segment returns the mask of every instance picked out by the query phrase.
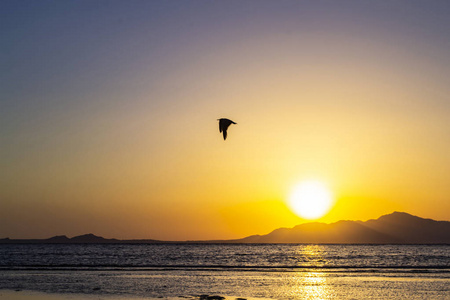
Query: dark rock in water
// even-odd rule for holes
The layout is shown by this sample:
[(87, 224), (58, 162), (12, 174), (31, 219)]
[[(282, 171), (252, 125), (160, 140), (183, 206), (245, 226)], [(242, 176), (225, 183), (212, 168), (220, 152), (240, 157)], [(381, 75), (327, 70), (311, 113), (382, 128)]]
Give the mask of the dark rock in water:
[(221, 296), (215, 295), (211, 296), (207, 295), (200, 295), (199, 299), (202, 300), (223, 300), (227, 298)]
[(245, 298), (236, 298), (236, 300), (248, 300)]

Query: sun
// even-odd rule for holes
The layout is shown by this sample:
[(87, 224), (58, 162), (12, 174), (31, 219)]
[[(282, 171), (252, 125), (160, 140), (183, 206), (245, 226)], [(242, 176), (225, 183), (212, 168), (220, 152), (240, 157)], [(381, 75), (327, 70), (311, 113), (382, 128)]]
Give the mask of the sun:
[(317, 219), (325, 215), (331, 208), (334, 201), (331, 193), (326, 185), (319, 181), (309, 180), (308, 181), (304, 181), (295, 186), (290, 195), (289, 200), (289, 205), (293, 212), (304, 219)]

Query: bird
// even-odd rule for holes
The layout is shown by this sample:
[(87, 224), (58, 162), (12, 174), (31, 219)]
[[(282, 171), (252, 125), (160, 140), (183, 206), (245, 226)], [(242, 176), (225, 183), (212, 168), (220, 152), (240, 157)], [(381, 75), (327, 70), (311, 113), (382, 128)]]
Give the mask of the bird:
[(228, 127), (232, 124), (238, 124), (228, 119), (224, 118), (221, 118), (216, 120), (220, 121), (219, 122), (219, 131), (222, 132), (223, 132), (223, 137), (225, 141), (227, 137), (227, 131)]

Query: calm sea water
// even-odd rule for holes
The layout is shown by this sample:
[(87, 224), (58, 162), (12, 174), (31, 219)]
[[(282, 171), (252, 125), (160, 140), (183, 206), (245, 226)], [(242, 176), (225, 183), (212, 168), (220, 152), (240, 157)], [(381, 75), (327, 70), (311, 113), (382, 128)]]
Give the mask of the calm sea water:
[(410, 245), (248, 245), (208, 244), (162, 244), (140, 245), (101, 244), (95, 245), (0, 245), (0, 289), (31, 290), (53, 293), (71, 293), (152, 297), (169, 297), (213, 294), (282, 299), (450, 299), (450, 246)]

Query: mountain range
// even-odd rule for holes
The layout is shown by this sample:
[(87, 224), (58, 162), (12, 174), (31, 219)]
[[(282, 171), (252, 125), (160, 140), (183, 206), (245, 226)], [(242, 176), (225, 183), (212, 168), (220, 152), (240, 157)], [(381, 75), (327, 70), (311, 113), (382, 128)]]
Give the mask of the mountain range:
[(164, 241), (148, 239), (130, 240), (108, 239), (92, 234), (87, 234), (70, 238), (66, 236), (55, 236), (48, 239), (0, 239), (0, 244), (25, 243), (74, 244), (94, 244), (98, 243), (107, 244), (140, 244), (163, 243), (303, 243), (326, 244), (450, 244), (450, 222), (422, 218), (402, 212), (394, 212), (391, 214), (385, 215), (378, 218), (366, 221), (340, 221), (329, 224), (315, 222), (302, 224), (291, 228), (279, 228), (265, 235), (255, 235), (246, 237), (242, 239), (228, 240), (190, 241)]
[(256, 235), (247, 237), (237, 241), (243, 243), (304, 243), (327, 244), (450, 244), (450, 222), (446, 221), (437, 221), (430, 219), (425, 219), (402, 212), (395, 212), (391, 214), (382, 216), (375, 220), (361, 221), (339, 221), (335, 223), (327, 224), (314, 222), (302, 224), (291, 228), (283, 228), (277, 229), (266, 235)]

